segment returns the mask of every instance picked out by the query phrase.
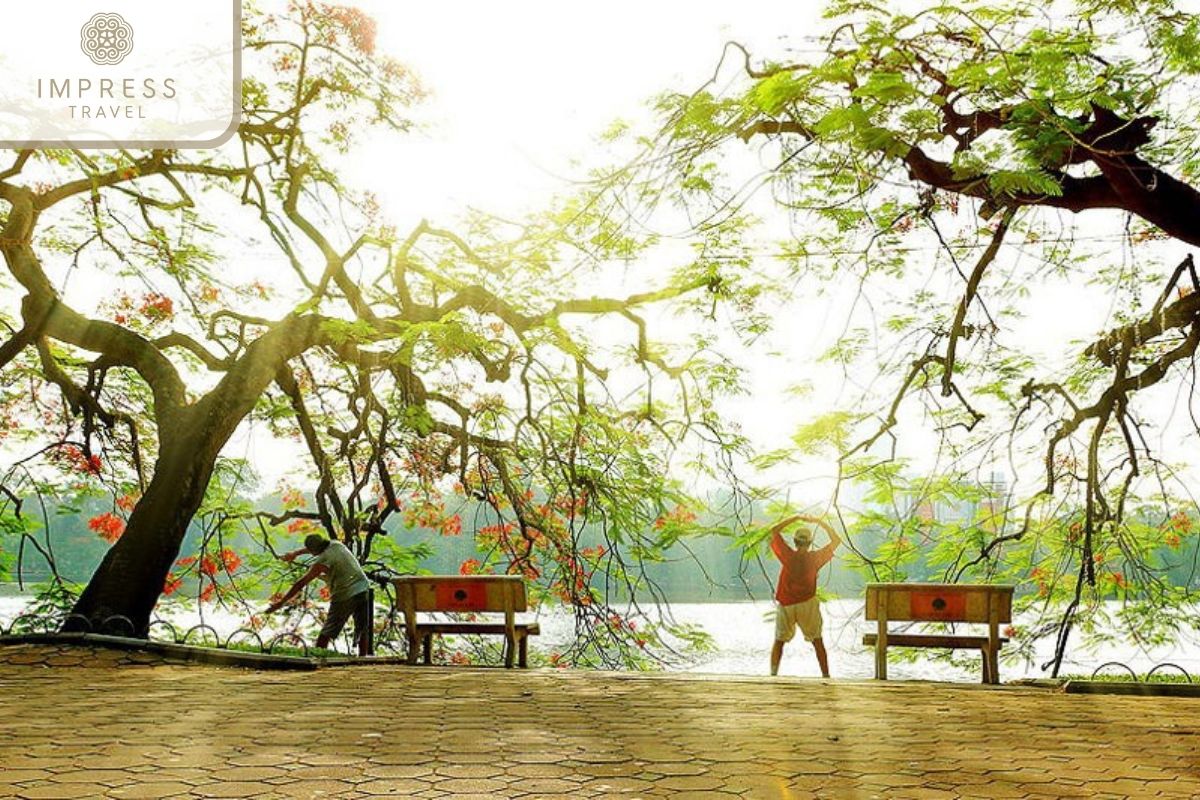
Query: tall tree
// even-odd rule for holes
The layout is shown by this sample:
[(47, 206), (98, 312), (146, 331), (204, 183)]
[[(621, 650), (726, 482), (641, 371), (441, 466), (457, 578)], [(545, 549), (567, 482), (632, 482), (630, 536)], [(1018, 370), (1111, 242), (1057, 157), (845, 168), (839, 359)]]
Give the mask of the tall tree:
[[(1079, 613), (1100, 614), (1104, 597), (1121, 596), (1147, 602), (1137, 618), (1176, 627), (1185, 620), (1186, 593), (1164, 581), (1163, 547), (1191, 529), (1187, 481), (1153, 447), (1147, 432), (1169, 403), (1152, 387), (1193, 383), (1200, 326), (1200, 287), (1189, 246), (1199, 244), (1195, 96), (1200, 68), (1200, 20), (1171, 1), (1088, 0), (1047, 4), (1013, 0), (988, 0), (917, 7), (839, 0), (828, 5), (824, 30), (800, 40), (794, 59), (728, 44), (723, 62), (741, 72), (730, 89), (723, 70), (695, 94), (663, 97), (664, 133), (629, 175), (652, 186), (673, 185), (676, 196), (718, 227), (728, 209), (745, 206), (760, 185), (795, 216), (794, 237), (778, 253), (803, 277), (826, 282), (850, 274), (860, 288), (883, 287), (892, 308), (870, 323), (853, 323), (827, 360), (895, 374), (894, 390), (879, 412), (844, 410), (800, 432), (804, 447), (833, 446), (842, 478), (896, 479), (895, 440), (915, 405), (936, 437), (940, 476), (968, 480), (966, 462), (1040, 465), (1041, 477), (1021, 483), (988, 524), (958, 533), (937, 555), (947, 577), (1018, 575), (1041, 586), (1032, 603), (1060, 600), (1055, 672)], [(1053, 375), (1012, 332), (1048, 274), (1063, 277), (1110, 290), (1101, 308), (1069, 308), (1073, 315), (1093, 315), (1094, 340), (1077, 351), (1062, 341), (1066, 370)], [(768, 163), (766, 177), (745, 181), (721, 164), (738, 164), (750, 146)], [(937, 304), (948, 275), (956, 283), (945, 303)], [(1116, 303), (1116, 326), (1104, 333), (1110, 303)], [(947, 484), (925, 481), (926, 499)], [(913, 532), (903, 524), (892, 529), (901, 540)], [(868, 564), (877, 573), (887, 559), (882, 555)], [(1196, 440), (1193, 423), (1177, 434)]]
[[(428, 524), (455, 525), (430, 499), (446, 474), (498, 515), (491, 536), (498, 568), (548, 576), (563, 599), (582, 609), (601, 606), (590, 579), (596, 569), (636, 585), (636, 560), (658, 545), (652, 522), (684, 500), (666, 469), (678, 445), (696, 439), (727, 455), (740, 441), (722, 429), (711, 408), (717, 364), (697, 345), (681, 351), (653, 341), (643, 308), (711, 300), (721, 277), (708, 265), (686, 264), (671, 272), (637, 273), (635, 290), (607, 293), (612, 259), (634, 259), (652, 244), (605, 229), (584, 201), (515, 223), (473, 218), (466, 237), (423, 221), (404, 236), (383, 222), (374, 195), (345, 185), (339, 176), (366, 130), (401, 133), (410, 126), (403, 114), (423, 91), (407, 69), (376, 52), (374, 22), (356, 10), (305, 2), (287, 15), (253, 15), (246, 22), (247, 75), (242, 122), (234, 142), (216, 152), (130, 152), (19, 151), (0, 173), (0, 252), (21, 293), (19, 317), (0, 349), (0, 368), (55, 386), (62, 395), (61, 434), (50, 446), (111, 479), (115, 494), (132, 498), (127, 521), (77, 602), (67, 625), (98, 628), (117, 615), (144, 632), (224, 448), (243, 421), (260, 418), (303, 443), (317, 476), (315, 511), (290, 510), (282, 517), (303, 517), (368, 552), (389, 516), (409, 506)], [(615, 548), (583, 555), (578, 527), (586, 520), (602, 522)]]

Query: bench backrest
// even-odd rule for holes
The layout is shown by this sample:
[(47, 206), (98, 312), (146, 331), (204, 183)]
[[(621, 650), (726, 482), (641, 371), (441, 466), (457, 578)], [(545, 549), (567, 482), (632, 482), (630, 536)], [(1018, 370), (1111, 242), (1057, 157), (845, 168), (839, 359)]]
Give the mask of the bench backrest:
[(526, 586), (520, 575), (454, 576), (409, 576), (398, 578), (393, 581), (397, 591), (397, 602), (401, 610), (419, 612), (522, 612), (527, 610)]
[(1011, 622), (1013, 585), (912, 583), (871, 583), (866, 586), (866, 620), (873, 620), (986, 623), (997, 622)]

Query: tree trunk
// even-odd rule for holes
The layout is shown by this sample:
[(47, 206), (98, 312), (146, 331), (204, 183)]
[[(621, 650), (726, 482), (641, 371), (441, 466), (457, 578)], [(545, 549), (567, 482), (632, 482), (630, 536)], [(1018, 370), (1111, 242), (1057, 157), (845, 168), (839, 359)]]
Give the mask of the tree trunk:
[[(77, 630), (145, 635), (154, 608), (162, 593), (167, 576), (177, 557), (190, 523), (202, 502), (220, 451), (288, 359), (307, 348), (318, 323), (317, 318), (289, 316), (249, 346), (245, 355), (206, 396), (160, 421), (160, 452), (151, 482), (131, 514), (125, 532), (105, 556), (64, 624), (63, 631)], [(125, 617), (131, 625), (113, 617)]]
[(145, 635), (154, 608), (163, 590), (167, 575), (177, 558), (191, 520), (202, 502), (220, 447), (193, 435), (172, 441), (168, 448), (160, 452), (150, 484), (132, 512), (123, 535), (108, 551), (77, 602), (64, 626), (66, 630)]

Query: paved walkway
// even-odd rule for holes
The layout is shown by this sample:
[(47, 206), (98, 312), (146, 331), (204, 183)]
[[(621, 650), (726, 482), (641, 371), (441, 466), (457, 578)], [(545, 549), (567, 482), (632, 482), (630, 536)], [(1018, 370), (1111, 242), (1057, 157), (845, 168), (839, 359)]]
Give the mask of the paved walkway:
[(1200, 700), (1074, 695), (1027, 689), (893, 683), (889, 684), (401, 667), (350, 667), (306, 673), (259, 672), (207, 667), (128, 664), (128, 655), (102, 651), (53, 656), (47, 647), (9, 646), (0, 653), (0, 798), (301, 798), (394, 796), (437, 797), (916, 798), (1200, 797)]

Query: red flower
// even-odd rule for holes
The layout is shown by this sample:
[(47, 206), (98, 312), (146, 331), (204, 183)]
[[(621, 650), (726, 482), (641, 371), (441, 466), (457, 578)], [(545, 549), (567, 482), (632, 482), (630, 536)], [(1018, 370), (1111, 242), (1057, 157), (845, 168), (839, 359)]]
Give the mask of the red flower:
[(73, 446), (66, 446), (61, 449), (59, 457), (73, 469), (84, 474), (99, 475), (103, 465), (102, 459), (97, 455), (85, 455), (80, 448)]
[(176, 565), (182, 568), (186, 568), (196, 563), (197, 559), (195, 556), (189, 556), (178, 560)]
[(90, 519), (88, 523), (89, 528), (97, 533), (102, 539), (111, 544), (117, 541), (125, 531), (125, 521), (110, 511)]
[(172, 573), (168, 573), (162, 592), (164, 596), (168, 596), (174, 593), (181, 588), (183, 582), (182, 578), (178, 578)]
[(442, 536), (456, 536), (462, 533), (462, 525), (460, 515), (456, 514), (441, 521), (440, 528), (440, 532)]
[(143, 297), (139, 312), (153, 323), (170, 318), (173, 314), (173, 302), (170, 298), (158, 293), (150, 292)]
[(242, 561), (239, 555), (229, 548), (224, 548), (221, 552), (221, 558), (222, 564), (226, 572), (232, 573), (241, 565)]
[(281, 498), (284, 508), (289, 510), (303, 508), (306, 504), (305, 498), (299, 489), (291, 488), (284, 491)]
[(371, 55), (375, 51), (376, 27), (375, 21), (371, 16), (356, 8), (332, 5), (323, 5), (320, 10), (333, 21), (343, 27), (355, 47), (366, 55)]
[(460, 574), (467, 575), (479, 574), (481, 563), (476, 559), (467, 559), (461, 563), (459, 570)]
[(211, 600), (215, 594), (216, 590), (216, 584), (211, 582), (205, 585), (200, 594), (199, 598), (200, 602), (207, 602)]
[(328, 586), (325, 586), (320, 589), (318, 594), (320, 599), (324, 601), (328, 601), (331, 599), (331, 595), (330, 590)]
[(205, 555), (200, 559), (200, 572), (205, 575), (211, 577), (216, 575), (218, 568), (217, 563), (212, 557)]

